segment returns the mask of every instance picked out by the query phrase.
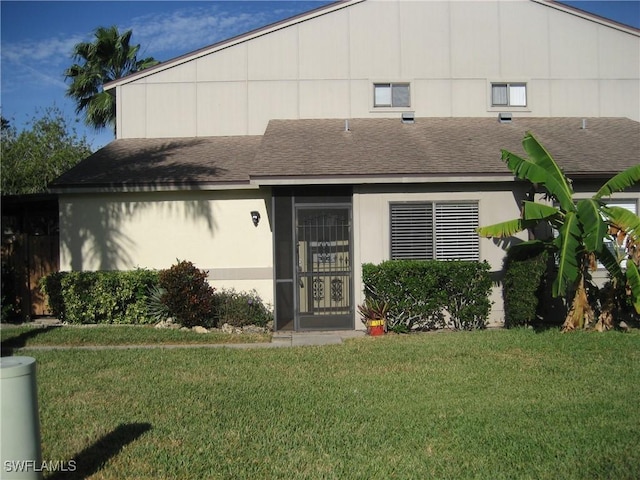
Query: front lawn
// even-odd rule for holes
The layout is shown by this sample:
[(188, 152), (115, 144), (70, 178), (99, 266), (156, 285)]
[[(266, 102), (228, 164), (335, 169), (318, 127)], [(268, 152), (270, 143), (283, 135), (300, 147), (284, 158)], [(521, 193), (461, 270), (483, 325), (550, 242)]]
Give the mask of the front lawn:
[(93, 326), (36, 327), (32, 326), (23, 326), (3, 328), (0, 333), (2, 340), (2, 350), (34, 346), (59, 346), (63, 347), (78, 346), (148, 345), (201, 344), (270, 342), (271, 334), (229, 334), (214, 331), (202, 334), (191, 331), (183, 331), (176, 329), (157, 329), (150, 326), (116, 325), (97, 325)]
[(43, 460), (74, 462), (77, 472), (44, 478), (157, 479), (516, 479), (640, 479), (640, 333), (585, 333), (561, 334), (556, 331), (502, 330), (359, 338), (332, 346), (244, 350), (222, 349), (141, 349), (86, 351), (21, 351), (37, 358)]

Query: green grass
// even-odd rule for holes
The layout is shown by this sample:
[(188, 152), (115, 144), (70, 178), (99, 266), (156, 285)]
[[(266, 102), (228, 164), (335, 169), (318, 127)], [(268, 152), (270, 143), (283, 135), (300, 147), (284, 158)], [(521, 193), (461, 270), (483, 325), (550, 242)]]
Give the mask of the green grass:
[(23, 351), (37, 359), (43, 454), (44, 460), (74, 460), (79, 471), (57, 478), (142, 479), (515, 479), (640, 479), (640, 333), (566, 333), (505, 330), (362, 338), (332, 346), (246, 350), (222, 349), (163, 349)]
[(39, 327), (26, 326), (2, 328), (1, 333), (3, 350), (34, 346), (91, 346), (104, 345), (108, 346), (119, 345), (194, 344), (241, 343), (270, 342), (270, 334), (229, 334), (218, 332), (213, 332), (202, 334), (191, 331), (183, 331), (171, 329), (156, 329), (151, 326), (105, 325), (91, 326)]

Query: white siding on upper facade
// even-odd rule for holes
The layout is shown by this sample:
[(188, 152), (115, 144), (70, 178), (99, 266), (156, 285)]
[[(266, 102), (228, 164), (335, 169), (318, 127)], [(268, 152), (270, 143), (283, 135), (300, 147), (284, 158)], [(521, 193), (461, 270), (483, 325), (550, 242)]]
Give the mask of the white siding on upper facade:
[(452, 116), (493, 116), (504, 109), (490, 106), (491, 82), (523, 82), (527, 84), (527, 107), (510, 107), (515, 114), (525, 116), (625, 116), (640, 121), (640, 36), (629, 29), (617, 29), (532, 0), (462, 1), (417, 1), (367, 0), (360, 3), (351, 3), (323, 15), (304, 17), (266, 34), (249, 36), (182, 59), (117, 84), (119, 138), (262, 134), (269, 119), (322, 118), (344, 118), (398, 116), (400, 108), (373, 108), (373, 82), (410, 82), (412, 111), (419, 117)]

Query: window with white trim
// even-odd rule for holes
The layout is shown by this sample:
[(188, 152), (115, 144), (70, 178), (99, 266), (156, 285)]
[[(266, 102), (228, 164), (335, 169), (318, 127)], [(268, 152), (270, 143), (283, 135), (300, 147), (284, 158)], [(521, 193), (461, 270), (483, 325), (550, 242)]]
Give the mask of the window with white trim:
[(413, 202), (411, 203), (390, 203), (391, 259), (456, 260), (479, 260), (479, 237), (476, 231), (478, 224), (478, 202)]
[(492, 106), (497, 107), (505, 106), (506, 107), (527, 107), (527, 89), (525, 83), (492, 83), (491, 88), (491, 100)]
[(374, 107), (410, 107), (410, 92), (409, 83), (374, 83)]

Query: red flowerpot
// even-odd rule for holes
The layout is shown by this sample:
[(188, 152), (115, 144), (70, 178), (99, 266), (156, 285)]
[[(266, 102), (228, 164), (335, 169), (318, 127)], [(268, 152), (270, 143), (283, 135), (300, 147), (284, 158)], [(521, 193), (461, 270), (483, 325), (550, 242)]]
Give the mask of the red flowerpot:
[(368, 334), (372, 336), (379, 336), (384, 334), (384, 321), (382, 320), (373, 320), (368, 322)]

